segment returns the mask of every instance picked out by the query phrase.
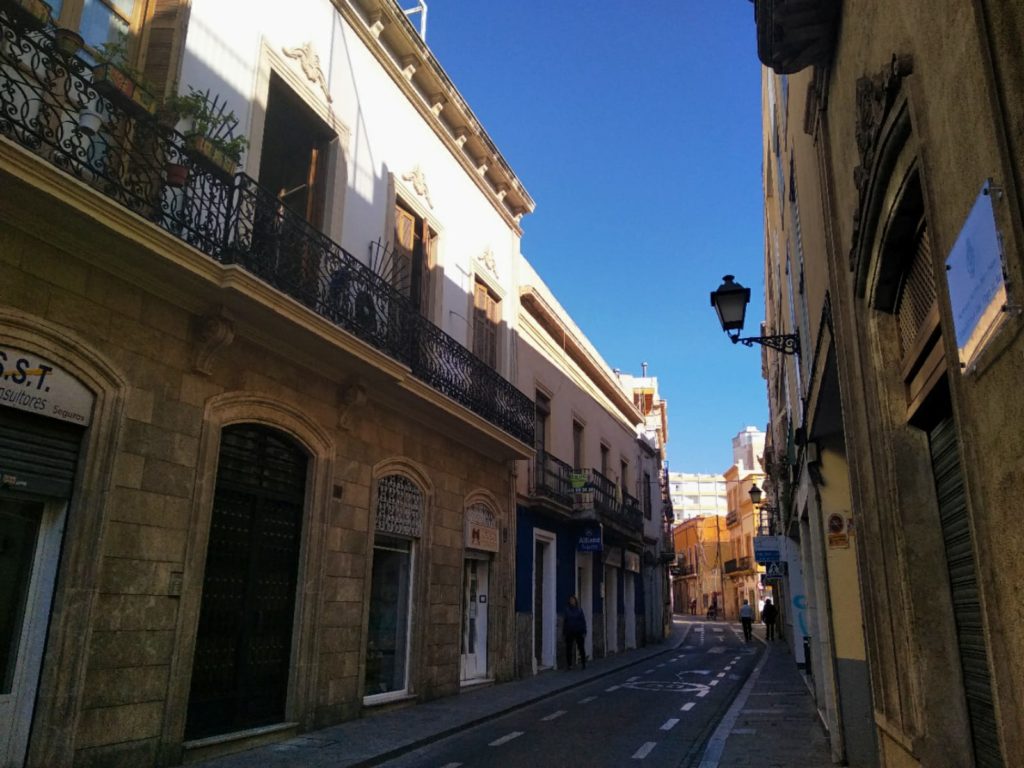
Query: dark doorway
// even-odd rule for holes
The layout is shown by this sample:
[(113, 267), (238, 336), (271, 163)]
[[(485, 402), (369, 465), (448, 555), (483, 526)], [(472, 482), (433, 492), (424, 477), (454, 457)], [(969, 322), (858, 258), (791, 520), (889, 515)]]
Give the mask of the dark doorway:
[(223, 429), (187, 715), (186, 738), (193, 739), (280, 722), (284, 719), (289, 670), (307, 464), (306, 452), (287, 436), (259, 425), (239, 425)]

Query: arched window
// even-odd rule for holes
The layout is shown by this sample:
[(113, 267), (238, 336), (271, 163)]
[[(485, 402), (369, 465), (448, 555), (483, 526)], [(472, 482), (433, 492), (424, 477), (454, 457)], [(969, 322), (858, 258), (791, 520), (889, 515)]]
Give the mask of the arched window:
[(384, 698), (402, 695), (408, 690), (409, 645), (412, 609), (413, 577), (417, 543), (423, 532), (424, 493), (416, 484), (403, 475), (391, 474), (378, 479), (376, 489), (376, 508), (365, 673), (365, 697)]

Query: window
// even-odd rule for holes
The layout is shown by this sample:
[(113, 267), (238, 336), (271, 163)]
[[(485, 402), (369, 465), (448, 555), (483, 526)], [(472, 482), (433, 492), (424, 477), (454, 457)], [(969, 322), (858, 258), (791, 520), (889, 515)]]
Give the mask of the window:
[(78, 30), (87, 45), (94, 49), (106, 43), (114, 43), (127, 36), (133, 24), (136, 11), (136, 0), (49, 0), (57, 26)]
[(497, 349), (498, 329), (500, 321), (499, 299), (481, 281), (477, 280), (474, 289), (473, 324), (473, 353), (484, 362), (492, 368), (497, 368)]
[(643, 496), (642, 500), (645, 519), (650, 520), (652, 519), (652, 502), (651, 479), (650, 473), (645, 472), (643, 476), (644, 488), (642, 492)]
[(395, 210), (395, 243), (393, 260), (389, 270), (391, 274), (387, 275), (396, 289), (411, 300), (416, 309), (424, 316), (430, 317), (431, 273), (436, 261), (436, 246), (437, 236), (424, 219), (416, 214), (403, 201), (397, 200)]
[(413, 482), (400, 475), (390, 475), (380, 479), (377, 485), (377, 496), (369, 611), (366, 641), (365, 695), (369, 697), (402, 693), (408, 689), (408, 660), (412, 605), (413, 571), (416, 542), (423, 532), (423, 494)]
[(624, 460), (620, 459), (620, 474), (619, 481), (623, 493), (628, 492), (628, 462)]
[(573, 420), (573, 466), (576, 470), (582, 468), (584, 463), (583, 447), (584, 437), (584, 427), (579, 421)]
[(609, 447), (602, 442), (600, 449), (600, 454), (601, 461), (600, 472), (604, 477), (608, 477), (609, 467)]
[(547, 428), (551, 407), (549, 398), (541, 392), (537, 390), (535, 398), (535, 447), (538, 453), (542, 452), (546, 450), (546, 442)]

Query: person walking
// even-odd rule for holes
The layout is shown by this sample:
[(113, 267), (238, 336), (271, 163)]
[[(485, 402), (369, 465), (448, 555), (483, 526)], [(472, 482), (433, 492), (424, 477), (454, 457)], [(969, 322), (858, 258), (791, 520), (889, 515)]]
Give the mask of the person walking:
[(574, 665), (574, 650), (578, 648), (582, 669), (586, 670), (586, 659), (584, 641), (587, 630), (587, 624), (585, 614), (579, 606), (575, 595), (571, 595), (566, 606), (563, 624), (563, 631), (566, 649), (567, 668), (572, 669)]
[(766, 641), (772, 641), (775, 639), (775, 623), (777, 616), (777, 609), (773, 604), (770, 598), (765, 600), (762, 610), (762, 620), (766, 628)]
[(753, 610), (748, 600), (744, 600), (742, 605), (739, 611), (745, 642), (751, 642), (752, 636), (752, 630)]

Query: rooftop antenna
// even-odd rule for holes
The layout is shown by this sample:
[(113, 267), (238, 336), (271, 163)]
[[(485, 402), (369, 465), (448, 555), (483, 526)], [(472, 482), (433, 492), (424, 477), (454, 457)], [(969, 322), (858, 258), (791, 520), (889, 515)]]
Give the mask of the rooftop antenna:
[(646, 378), (647, 376), (648, 363), (645, 361), (641, 363), (642, 369), (642, 377)]
[(420, 14), (420, 26), (419, 31), (421, 38), (425, 44), (426, 36), (428, 7), (424, 0), (418, 0), (418, 3), (416, 7), (409, 9), (405, 9), (404, 12), (408, 17), (416, 14)]

